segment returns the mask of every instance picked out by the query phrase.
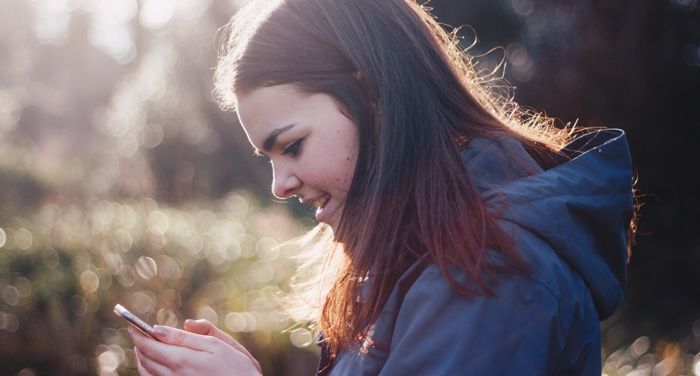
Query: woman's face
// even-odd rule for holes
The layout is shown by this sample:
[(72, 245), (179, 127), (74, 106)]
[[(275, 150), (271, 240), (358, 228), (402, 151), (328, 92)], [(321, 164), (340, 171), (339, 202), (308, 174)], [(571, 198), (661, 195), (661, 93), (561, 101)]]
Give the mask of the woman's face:
[(290, 84), (257, 88), (238, 95), (238, 116), (250, 142), (256, 151), (267, 156), (271, 161), (273, 172), (272, 192), (277, 198), (299, 197), (300, 202), (316, 206), (316, 219), (329, 225), (336, 231), (355, 169), (358, 150), (358, 138), (355, 124), (341, 112), (331, 96), (321, 93), (306, 94)]

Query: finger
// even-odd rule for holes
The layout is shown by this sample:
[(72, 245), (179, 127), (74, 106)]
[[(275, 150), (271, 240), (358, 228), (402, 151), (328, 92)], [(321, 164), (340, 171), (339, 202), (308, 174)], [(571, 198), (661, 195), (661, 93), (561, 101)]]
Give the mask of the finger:
[(213, 325), (210, 325), (209, 321), (202, 319), (196, 320), (190, 319), (186, 319), (183, 325), (184, 329), (193, 333), (204, 335), (214, 335), (210, 332)]
[(139, 353), (137, 348), (135, 347), (133, 351), (134, 353), (134, 357), (139, 375), (144, 376), (151, 376), (151, 374), (145, 369), (143, 367), (141, 363)]
[(226, 343), (235, 347), (239, 346), (243, 347), (229, 335), (223, 331), (218, 328), (209, 321), (204, 319), (195, 320), (187, 319), (184, 324), (184, 329), (190, 332), (198, 334), (203, 335), (213, 336), (220, 339)]
[(147, 358), (171, 368), (177, 368), (181, 359), (192, 354), (187, 354), (187, 351), (192, 351), (192, 350), (157, 341), (136, 330), (130, 328), (129, 333), (135, 346), (140, 352), (142, 361)]
[(214, 352), (217, 347), (220, 346), (222, 341), (215, 336), (198, 334), (175, 328), (161, 325), (156, 325), (154, 328), (154, 332), (158, 340), (166, 344), (175, 346), (188, 348), (194, 350), (210, 352)]
[(149, 376), (147, 371), (143, 368), (140, 361), (138, 352), (137, 347), (133, 349), (134, 358), (136, 365), (137, 370), (139, 375), (144, 376)]
[(223, 341), (236, 349), (249, 356), (251, 356), (247, 349), (238, 342), (232, 337), (217, 327), (207, 320), (203, 319), (195, 320), (190, 319), (185, 321), (185, 329), (191, 332), (203, 335), (213, 336)]
[(190, 332), (197, 333), (197, 334), (213, 336), (220, 339), (245, 355), (253, 361), (260, 370), (260, 367), (257, 361), (247, 349), (232, 337), (205, 319), (194, 320), (189, 319), (184, 322), (184, 329)]
[(166, 375), (171, 373), (170, 369), (156, 362), (141, 354), (138, 348), (134, 348), (134, 352), (136, 356), (137, 360), (137, 365), (140, 375), (145, 376)]

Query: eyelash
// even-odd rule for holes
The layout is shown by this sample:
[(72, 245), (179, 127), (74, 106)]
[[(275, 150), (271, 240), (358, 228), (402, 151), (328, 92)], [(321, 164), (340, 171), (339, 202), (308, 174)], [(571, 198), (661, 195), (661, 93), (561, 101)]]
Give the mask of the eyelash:
[(290, 144), (283, 150), (282, 154), (285, 155), (289, 154), (290, 155), (294, 157), (298, 156), (300, 152), (301, 144), (302, 146), (303, 139), (298, 139)]

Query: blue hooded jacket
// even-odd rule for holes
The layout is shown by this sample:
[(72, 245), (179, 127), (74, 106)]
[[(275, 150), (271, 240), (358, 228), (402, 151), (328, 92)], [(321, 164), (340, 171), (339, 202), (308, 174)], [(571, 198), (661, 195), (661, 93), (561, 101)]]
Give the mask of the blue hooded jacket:
[[(423, 268), (417, 263), (407, 270), (397, 283), (370, 332), (371, 341), (385, 345), (378, 347), (366, 343), (354, 350), (342, 352), (330, 363), (323, 353), (318, 374), (343, 375), (498, 375), (601, 374), (601, 340), (599, 321), (611, 315), (622, 298), (626, 277), (628, 226), (633, 210), (631, 161), (624, 131), (617, 129), (605, 129), (588, 133), (575, 139), (563, 150), (577, 153), (575, 157), (544, 172), (518, 141), (510, 137), (495, 139), (476, 138), (461, 155), (471, 179), (490, 208), (505, 208), (499, 225), (513, 237), (518, 251), (530, 266), (531, 273), (500, 278), (495, 295), (464, 299), (455, 295), (438, 268), (433, 264)], [(528, 168), (519, 167), (507, 160), (505, 150), (515, 151)], [(460, 283), (468, 283), (467, 275), (455, 268), (451, 271)]]

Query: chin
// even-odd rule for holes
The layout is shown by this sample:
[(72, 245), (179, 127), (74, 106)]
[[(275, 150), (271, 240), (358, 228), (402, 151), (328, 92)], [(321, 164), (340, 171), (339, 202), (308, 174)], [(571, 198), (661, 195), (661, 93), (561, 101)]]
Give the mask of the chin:
[(336, 212), (329, 218), (325, 221), (323, 223), (333, 232), (334, 236), (337, 235), (337, 232), (342, 214), (342, 210), (339, 210)]
[(333, 233), (334, 234), (338, 233), (337, 232), (337, 225), (327, 224), (327, 226)]
[(324, 224), (326, 224), (326, 225), (333, 233), (335, 235), (337, 234), (338, 224), (336, 221), (330, 221)]

